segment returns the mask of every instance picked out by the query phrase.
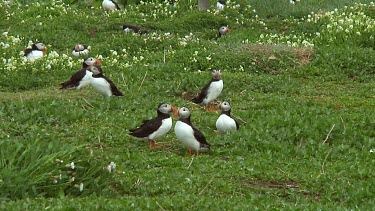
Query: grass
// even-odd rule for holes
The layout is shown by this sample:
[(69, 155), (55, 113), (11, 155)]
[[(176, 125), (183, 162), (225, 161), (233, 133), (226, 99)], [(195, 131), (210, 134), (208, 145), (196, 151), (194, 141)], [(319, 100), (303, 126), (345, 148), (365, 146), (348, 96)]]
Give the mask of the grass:
[[(200, 13), (195, 6), (198, 1), (179, 1), (173, 5), (151, 0), (141, 5), (131, 0), (125, 10), (108, 13), (102, 12), (100, 1), (53, 1), (0, 3), (0, 14), (9, 20), (1, 22), (0, 79), (0, 210), (38, 210), (48, 208), (59, 210), (82, 209), (150, 209), (154, 210), (219, 209), (229, 210), (256, 209), (349, 209), (370, 210), (375, 202), (373, 180), (375, 123), (374, 119), (374, 59), (375, 6), (371, 1), (363, 0), (358, 4), (348, 0), (334, 1), (302, 1), (294, 5), (284, 2), (242, 0), (230, 2), (225, 10), (217, 14), (213, 11)], [(156, 106), (161, 102), (169, 102), (176, 106), (188, 106), (192, 112), (192, 122), (204, 133), (213, 150), (198, 157), (190, 157), (187, 150), (175, 138), (173, 131), (158, 141), (165, 147), (149, 151), (147, 143), (132, 139), (127, 133), (129, 129), (156, 115)], [(58, 85), (81, 67), (82, 58), (72, 58), (70, 52), (76, 43), (92, 45), (90, 56), (100, 57), (105, 75), (112, 79), (125, 96), (121, 98), (104, 99), (90, 87), (79, 90), (60, 91)], [(232, 112), (240, 124), (240, 130), (225, 136), (217, 134), (214, 127), (218, 114), (206, 112), (186, 99), (196, 94), (208, 82), (212, 68), (222, 69), (225, 89), (218, 99), (230, 101)], [(47, 45), (49, 55), (33, 63), (24, 62), (20, 54), (31, 42), (41, 41)], [(125, 23), (138, 25), (148, 29), (150, 33), (143, 35), (125, 33), (118, 28)], [(215, 40), (217, 30), (223, 23), (233, 29), (230, 34)], [(116, 169), (107, 170), (111, 162), (116, 163)]]

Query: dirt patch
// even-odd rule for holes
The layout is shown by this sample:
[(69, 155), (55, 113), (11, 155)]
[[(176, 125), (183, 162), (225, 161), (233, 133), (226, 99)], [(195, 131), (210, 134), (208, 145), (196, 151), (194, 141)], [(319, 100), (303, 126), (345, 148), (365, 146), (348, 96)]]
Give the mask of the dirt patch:
[(296, 189), (300, 187), (299, 183), (292, 181), (283, 182), (271, 181), (263, 181), (255, 182), (249, 181), (245, 179), (241, 179), (241, 182), (249, 186), (257, 188), (261, 188), (274, 189), (274, 188), (279, 189), (289, 189), (293, 188)]
[(300, 66), (305, 65), (311, 62), (313, 55), (314, 52), (312, 47), (292, 47), (285, 45), (281, 44), (275, 45), (255, 44), (252, 44), (250, 45), (244, 45), (243, 48), (252, 52), (268, 55), (268, 60), (273, 60), (278, 59), (278, 55), (281, 54), (288, 54), (293, 55), (298, 59), (293, 61), (295, 64)]
[[(250, 181), (246, 179), (240, 179), (241, 182), (246, 185), (252, 188), (263, 189), (273, 189), (284, 190), (291, 189), (295, 190), (295, 193), (302, 195), (306, 200), (310, 200), (316, 202), (320, 200), (321, 194), (319, 193), (311, 192), (307, 190), (301, 189), (301, 184), (297, 182), (293, 181), (287, 181), (283, 182), (279, 181)], [(278, 195), (283, 197), (288, 198), (290, 194), (289, 195), (286, 191), (284, 195)]]
[(195, 97), (196, 97), (196, 94), (191, 93), (187, 92), (183, 92), (180, 97), (185, 100), (190, 101)]

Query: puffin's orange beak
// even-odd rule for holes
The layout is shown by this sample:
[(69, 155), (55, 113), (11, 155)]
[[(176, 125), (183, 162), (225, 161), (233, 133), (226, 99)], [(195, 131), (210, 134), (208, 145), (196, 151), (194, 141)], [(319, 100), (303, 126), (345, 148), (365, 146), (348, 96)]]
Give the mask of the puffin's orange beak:
[(95, 65), (101, 66), (102, 62), (98, 59), (97, 58), (94, 64)]
[(173, 113), (174, 116), (177, 117), (178, 117), (178, 109), (176, 107), (172, 106), (171, 106)]

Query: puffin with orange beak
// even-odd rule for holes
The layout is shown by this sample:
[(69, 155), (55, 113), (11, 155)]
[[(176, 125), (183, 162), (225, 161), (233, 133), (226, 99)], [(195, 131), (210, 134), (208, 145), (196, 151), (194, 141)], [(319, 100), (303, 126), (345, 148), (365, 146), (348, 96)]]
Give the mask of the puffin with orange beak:
[(172, 126), (172, 118), (169, 113), (173, 112), (176, 116), (178, 111), (175, 107), (170, 104), (166, 103), (161, 103), (158, 107), (157, 111), (157, 115), (155, 118), (148, 120), (143, 121), (142, 125), (134, 129), (130, 129), (128, 134), (138, 139), (144, 140), (148, 140), (149, 142), (149, 148), (157, 148), (159, 147), (156, 142), (155, 140), (158, 138), (163, 136), (169, 132)]
[(43, 43), (36, 43), (32, 44), (31, 48), (29, 48), (24, 51), (24, 55), (28, 60), (33, 62), (34, 61), (41, 58), (46, 54), (47, 50), (47, 49)]
[(197, 104), (201, 103), (203, 102), (207, 110), (215, 112), (215, 111), (212, 107), (211, 103), (220, 95), (223, 89), (223, 81), (221, 77), (221, 73), (220, 70), (213, 70), (212, 73), (212, 78), (210, 82), (201, 90), (197, 97), (193, 98), (192, 101)]
[(87, 55), (91, 49), (91, 46), (84, 45), (80, 44), (76, 44), (72, 51), (73, 56)]
[(189, 149), (189, 153), (191, 157), (192, 155), (192, 151), (195, 151), (197, 156), (198, 156), (200, 152), (204, 152), (210, 150), (210, 146), (211, 146), (206, 140), (205, 136), (196, 128), (192, 125), (190, 118), (191, 114), (189, 109), (186, 107), (181, 107), (178, 111), (179, 118), (175, 125), (174, 130), (176, 136), (183, 145)]
[(231, 29), (229, 27), (225, 26), (221, 26), (218, 31), (218, 37), (220, 37), (225, 35), (230, 32), (231, 32)]
[(221, 103), (219, 107), (220, 108), (222, 112), (220, 116), (218, 118), (216, 122), (216, 128), (221, 134), (225, 134), (231, 131), (235, 131), (239, 129), (239, 125), (236, 120), (231, 117), (231, 107), (229, 103), (225, 101)]
[[(61, 89), (65, 89), (74, 88), (79, 89), (84, 87), (90, 84), (91, 82), (91, 78), (87, 73), (88, 70), (91, 66), (96, 65), (100, 66), (102, 62), (98, 59), (91, 57), (89, 57), (84, 60), (82, 64), (82, 68), (72, 75), (69, 80), (60, 84), (61, 86), (60, 90)], [(98, 77), (103, 73), (95, 73), (97, 74), (92, 74), (92, 77)]]

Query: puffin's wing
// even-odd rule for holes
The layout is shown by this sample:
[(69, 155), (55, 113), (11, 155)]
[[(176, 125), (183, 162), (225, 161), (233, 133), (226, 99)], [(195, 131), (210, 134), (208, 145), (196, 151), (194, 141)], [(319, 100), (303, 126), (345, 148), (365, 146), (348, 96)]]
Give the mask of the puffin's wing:
[(112, 0), (113, 4), (114, 3), (116, 7), (116, 9), (120, 10), (120, 8), (117, 2), (116, 2)]
[(239, 130), (239, 126), (238, 122), (234, 119), (236, 125), (236, 129)]
[(116, 96), (123, 96), (123, 93), (120, 91), (118, 89), (113, 82), (113, 81), (108, 78), (104, 76), (103, 77), (106, 81), (107, 79), (107, 81), (110, 85), (111, 90), (113, 95)]
[(60, 84), (62, 87), (59, 89), (66, 89), (74, 87), (79, 85), (79, 81), (86, 75), (86, 69), (84, 68), (82, 68), (71, 76), (70, 80), (67, 81)]
[(131, 132), (129, 134), (136, 137), (140, 138), (144, 138), (148, 136), (154, 132), (161, 126), (162, 122), (159, 118), (156, 117), (156, 118), (148, 120), (145, 120), (142, 124), (142, 125), (137, 128), (128, 130)]
[(24, 56), (26, 56), (32, 52), (32, 49), (26, 49), (24, 52)]
[(203, 102), (203, 100), (207, 95), (208, 89), (211, 83), (211, 80), (209, 83), (205, 85), (205, 86), (200, 92), (198, 96), (192, 99), (193, 102), (198, 104)]
[(206, 140), (206, 139), (202, 133), (197, 129), (194, 127), (192, 127), (194, 132), (194, 136), (199, 143), (203, 146), (205, 147), (209, 147), (210, 145)]

